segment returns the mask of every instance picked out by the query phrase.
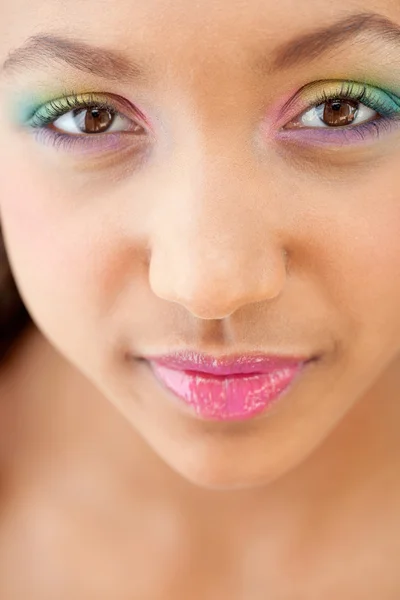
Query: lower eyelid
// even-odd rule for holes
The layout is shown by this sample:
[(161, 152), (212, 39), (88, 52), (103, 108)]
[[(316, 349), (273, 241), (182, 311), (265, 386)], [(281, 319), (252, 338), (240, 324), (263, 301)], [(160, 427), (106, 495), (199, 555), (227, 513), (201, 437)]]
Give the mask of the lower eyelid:
[[(136, 135), (129, 132), (115, 132), (92, 135), (86, 134), (81, 135), (56, 132), (45, 127), (33, 129), (34, 139), (46, 146), (51, 146), (60, 151), (77, 155), (86, 155), (103, 154), (109, 152), (118, 152), (130, 147), (137, 148), (138, 152), (148, 145), (148, 140), (142, 140)], [(136, 138), (132, 145), (132, 136)]]
[(396, 130), (400, 129), (400, 119), (395, 119), (382, 116), (381, 118), (366, 122), (359, 125), (340, 128), (310, 128), (280, 129), (275, 136), (278, 140), (303, 144), (308, 146), (312, 145), (320, 147), (327, 146), (342, 146), (366, 144), (369, 142), (374, 142), (382, 136), (387, 135)]

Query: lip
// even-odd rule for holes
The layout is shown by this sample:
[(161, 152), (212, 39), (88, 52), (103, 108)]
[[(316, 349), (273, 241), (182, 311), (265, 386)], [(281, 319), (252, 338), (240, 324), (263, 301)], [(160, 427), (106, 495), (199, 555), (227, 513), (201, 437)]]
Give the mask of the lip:
[(250, 419), (264, 412), (279, 401), (289, 390), (296, 379), (298, 379), (308, 363), (315, 361), (317, 357), (286, 356), (246, 355), (227, 356), (218, 358), (190, 351), (184, 351), (161, 356), (146, 357), (154, 375), (163, 388), (173, 394), (173, 398), (184, 404), (199, 418), (223, 421), (238, 421)]
[(241, 374), (270, 373), (280, 369), (290, 368), (299, 364), (309, 362), (316, 357), (271, 355), (262, 354), (242, 355), (234, 355), (218, 357), (214, 357), (206, 354), (188, 350), (188, 351), (173, 352), (166, 355), (150, 356), (143, 357), (151, 363), (161, 366), (180, 371), (190, 371), (198, 373), (210, 374), (216, 376), (231, 376)]

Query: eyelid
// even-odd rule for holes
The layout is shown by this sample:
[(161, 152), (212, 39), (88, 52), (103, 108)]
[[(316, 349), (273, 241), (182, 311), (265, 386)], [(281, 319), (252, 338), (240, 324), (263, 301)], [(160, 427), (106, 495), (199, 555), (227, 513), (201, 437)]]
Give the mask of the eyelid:
[[(99, 92), (76, 92), (72, 90), (65, 90), (65, 92), (33, 109), (27, 119), (27, 126), (35, 128), (43, 127), (76, 108), (84, 108), (92, 105), (101, 106), (112, 110), (133, 121), (138, 119), (145, 128), (151, 127), (149, 120), (139, 108), (126, 99), (113, 93)], [(56, 106), (60, 110), (55, 110)], [(48, 112), (46, 117), (46, 109)]]

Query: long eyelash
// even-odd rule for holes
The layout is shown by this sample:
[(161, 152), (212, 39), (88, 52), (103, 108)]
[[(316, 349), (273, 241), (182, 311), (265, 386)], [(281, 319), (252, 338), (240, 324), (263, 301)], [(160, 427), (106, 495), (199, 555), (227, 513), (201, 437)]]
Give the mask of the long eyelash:
[[(41, 127), (47, 125), (52, 121), (68, 112), (68, 109), (85, 108), (85, 109), (96, 108), (106, 109), (113, 115), (118, 112), (111, 102), (99, 99), (92, 93), (85, 94), (76, 94), (49, 101), (45, 107), (46, 114), (41, 114), (40, 111), (35, 113), (28, 123), (32, 127)], [(84, 98), (84, 101), (78, 98)]]
[[(372, 103), (368, 100), (367, 89), (368, 89), (365, 85), (361, 85), (361, 90), (360, 85), (353, 82), (344, 82), (339, 90), (335, 93), (329, 93), (324, 90), (319, 91), (314, 101), (313, 105), (321, 104), (330, 100), (343, 100), (350, 99), (365, 104), (368, 106)], [(387, 111), (387, 106), (382, 102), (375, 99), (373, 109), (381, 109)], [(356, 88), (356, 91), (353, 89)]]
[(349, 136), (357, 137), (361, 140), (364, 140), (371, 136), (379, 139), (383, 131), (390, 132), (394, 126), (393, 119), (385, 117), (381, 117), (379, 120), (366, 122), (357, 126), (342, 131), (343, 135), (347, 131)]
[[(332, 100), (353, 100), (362, 103), (378, 112), (382, 112), (386, 117), (393, 118), (399, 117), (400, 109), (400, 99), (391, 93), (375, 87), (375, 92), (379, 92), (381, 95), (374, 94), (370, 86), (359, 82), (347, 81), (341, 81), (339, 89), (330, 92), (324, 85), (333, 82), (321, 81), (312, 83), (313, 93), (313, 99), (308, 108), (311, 108)], [(293, 97), (287, 101), (279, 113), (283, 115), (295, 105), (306, 89), (311, 86), (306, 85)]]

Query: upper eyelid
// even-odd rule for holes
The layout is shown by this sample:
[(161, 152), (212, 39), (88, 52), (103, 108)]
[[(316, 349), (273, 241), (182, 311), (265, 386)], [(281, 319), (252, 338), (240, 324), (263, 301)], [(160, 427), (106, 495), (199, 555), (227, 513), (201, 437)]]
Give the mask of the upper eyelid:
[[(96, 95), (92, 93), (78, 94), (73, 94), (69, 93), (68, 95), (57, 97), (49, 100), (33, 110), (32, 113), (28, 119), (29, 121), (39, 114), (41, 114), (47, 110), (54, 111), (54, 105), (58, 104), (62, 105), (62, 107), (64, 114), (71, 111), (79, 105), (83, 107), (96, 103), (99, 105), (106, 105), (114, 110), (116, 107), (113, 101), (106, 101), (102, 99), (106, 96), (100, 93)], [(82, 101), (77, 101), (80, 97)]]
[[(353, 81), (342, 79), (337, 79), (335, 80), (320, 80), (311, 82), (304, 85), (290, 98), (287, 101), (282, 107), (281, 112), (289, 111), (291, 107), (297, 103), (308, 90), (315, 87), (319, 90), (330, 85), (334, 84), (341, 85), (350, 84), (354, 84), (370, 88), (377, 89), (381, 92), (385, 92), (379, 88), (375, 86), (370, 86), (362, 82)], [(310, 102), (310, 108), (314, 105)]]
[(57, 118), (80, 106), (83, 108), (92, 104), (106, 107), (112, 109), (113, 111), (133, 120), (139, 120), (143, 126), (151, 128), (151, 122), (143, 113), (140, 109), (125, 98), (109, 92), (76, 92), (72, 90), (65, 90), (65, 92), (60, 94), (55, 98), (51, 99), (32, 109), (26, 119), (26, 124), (31, 125), (36, 121), (46, 121), (45, 117), (41, 117), (48, 107), (52, 112), (51, 106), (55, 103), (62, 104), (66, 104), (65, 110), (59, 112)]

